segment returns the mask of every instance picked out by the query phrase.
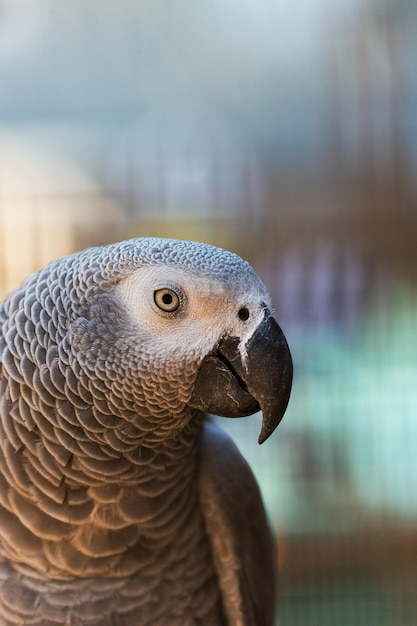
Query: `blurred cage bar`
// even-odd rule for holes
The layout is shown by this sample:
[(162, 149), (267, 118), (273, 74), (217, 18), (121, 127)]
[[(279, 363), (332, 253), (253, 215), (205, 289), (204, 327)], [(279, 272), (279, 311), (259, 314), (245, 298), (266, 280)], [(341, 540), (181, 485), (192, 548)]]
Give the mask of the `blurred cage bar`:
[[(415, 453), (417, 397), (417, 246), (417, 79), (415, 74), (417, 10), (413, 3), (404, 1), (313, 1), (296, 17), (290, 3), (264, 0), (258, 5), (231, 2), (227, 11), (216, 2), (177, 3), (175, 7), (124, 1), (116, 8), (85, 0), (52, 10), (49, 0), (2, 2), (0, 28), (7, 37), (0, 46), (0, 171), (0, 291), (4, 296), (28, 274), (55, 257), (85, 247), (132, 236), (153, 235), (203, 240), (238, 252), (253, 264), (271, 293), (274, 310), (292, 349), (295, 367), (293, 395), (286, 415), (276, 434), (260, 448), (256, 444), (260, 417), (219, 422), (232, 433), (256, 472), (279, 540), (278, 626), (324, 625), (411, 626), (417, 623), (417, 457)], [(25, 83), (32, 72), (37, 89), (29, 93)], [(59, 70), (49, 60), (60, 53)]]

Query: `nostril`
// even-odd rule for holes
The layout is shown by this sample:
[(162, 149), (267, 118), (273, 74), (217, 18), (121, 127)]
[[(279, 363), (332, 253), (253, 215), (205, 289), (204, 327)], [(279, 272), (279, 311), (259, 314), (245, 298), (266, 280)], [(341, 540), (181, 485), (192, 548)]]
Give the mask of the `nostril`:
[(238, 316), (241, 321), (246, 321), (248, 320), (250, 315), (249, 311), (246, 307), (242, 307), (238, 312)]

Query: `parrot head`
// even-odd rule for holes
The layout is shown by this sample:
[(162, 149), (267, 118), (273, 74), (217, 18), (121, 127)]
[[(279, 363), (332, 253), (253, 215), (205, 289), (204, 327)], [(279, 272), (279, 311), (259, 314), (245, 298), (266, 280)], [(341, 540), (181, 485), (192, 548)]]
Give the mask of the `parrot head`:
[(162, 420), (164, 414), (179, 417), (187, 414), (186, 408), (226, 417), (243, 417), (262, 410), (263, 419), (259, 442), (265, 441), (278, 425), (285, 412), (289, 399), (292, 381), (292, 358), (284, 335), (271, 313), (268, 295), (261, 281), (250, 265), (237, 255), (213, 246), (195, 242), (147, 238), (136, 239), (106, 247), (96, 258), (95, 283), (100, 283), (100, 294), (94, 286), (83, 290), (82, 316), (78, 313), (73, 321), (71, 341), (83, 369), (94, 368), (94, 377), (112, 381), (111, 392), (116, 397), (124, 395), (124, 404), (134, 408), (140, 406), (151, 421)]

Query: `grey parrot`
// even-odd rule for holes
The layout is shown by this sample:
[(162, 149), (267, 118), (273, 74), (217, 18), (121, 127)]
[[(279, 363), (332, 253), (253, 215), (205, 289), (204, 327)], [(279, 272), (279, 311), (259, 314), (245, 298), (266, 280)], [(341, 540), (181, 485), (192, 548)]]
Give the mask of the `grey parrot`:
[(0, 305), (0, 625), (165, 626), (267, 626), (273, 623), (275, 578), (275, 547), (256, 480), (236, 446), (209, 415), (240, 417), (263, 411), (260, 444), (272, 433), (286, 410), (292, 382), (292, 361), (285, 337), (271, 313), (265, 288), (249, 264), (233, 253), (202, 243), (152, 238), (139, 238), (82, 251), (57, 260), (29, 278)]

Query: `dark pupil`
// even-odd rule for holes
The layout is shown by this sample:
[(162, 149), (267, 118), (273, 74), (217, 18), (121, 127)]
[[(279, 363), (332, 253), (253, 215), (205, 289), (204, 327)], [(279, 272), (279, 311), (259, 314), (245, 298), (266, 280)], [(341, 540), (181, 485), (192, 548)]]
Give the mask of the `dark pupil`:
[(172, 304), (173, 300), (172, 294), (166, 293), (162, 296), (162, 300), (165, 305), (169, 305)]

